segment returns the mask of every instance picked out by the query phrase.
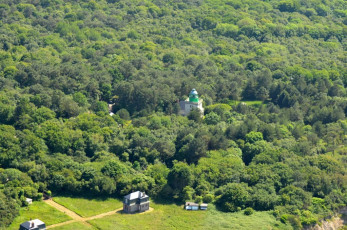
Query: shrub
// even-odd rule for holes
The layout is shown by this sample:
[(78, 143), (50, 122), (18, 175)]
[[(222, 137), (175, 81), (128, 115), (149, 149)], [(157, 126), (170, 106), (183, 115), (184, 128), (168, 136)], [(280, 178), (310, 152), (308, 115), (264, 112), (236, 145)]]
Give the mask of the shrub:
[(197, 203), (201, 203), (203, 199), (202, 196), (196, 196), (195, 201)]
[(286, 222), (287, 224), (288, 215), (285, 214), (281, 216), (280, 221), (285, 224)]
[(212, 202), (214, 197), (213, 196), (212, 194), (206, 194), (203, 198), (203, 202), (206, 203), (211, 203)]
[(254, 212), (253, 208), (249, 207), (244, 210), (244, 215), (248, 215), (248, 216), (253, 214)]

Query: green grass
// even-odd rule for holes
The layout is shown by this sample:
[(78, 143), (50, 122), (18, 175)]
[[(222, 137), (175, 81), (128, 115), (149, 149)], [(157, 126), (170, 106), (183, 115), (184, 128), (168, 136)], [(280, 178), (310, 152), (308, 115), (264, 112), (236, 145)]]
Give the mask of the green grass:
[(265, 104), (268, 102), (264, 101), (266, 102), (256, 100), (252, 101), (238, 101), (232, 100), (227, 104), (232, 105), (238, 105), (240, 103), (244, 103), (249, 106), (259, 107), (263, 104)]
[(208, 211), (187, 211), (183, 209), (183, 206), (178, 206), (174, 204), (164, 204), (166, 205), (151, 203), (151, 207), (153, 207), (154, 211), (142, 214), (125, 214), (119, 213), (115, 215), (105, 217), (100, 219), (88, 221), (98, 229), (106, 230), (121, 229), (138, 229), (140, 225), (142, 229), (214, 229), (240, 229), (251, 230), (255, 229), (259, 230), (266, 229), (291, 229), (291, 227), (283, 224), (275, 219), (269, 212), (256, 212), (250, 216), (245, 216), (243, 212), (233, 213), (224, 213), (216, 210), (214, 206), (210, 205)]
[(253, 106), (258, 106), (264, 103), (262, 102), (264, 101), (239, 101), (242, 102), (248, 105), (248, 106), (255, 105)]
[(56, 202), (73, 211), (79, 215), (83, 217), (88, 217), (107, 212), (117, 209), (122, 207), (122, 201), (112, 198), (103, 199), (99, 198), (100, 199), (90, 198), (86, 198), (64, 197), (55, 197), (52, 199)]
[(39, 219), (45, 222), (46, 226), (71, 220), (71, 218), (63, 213), (48, 205), (41, 201), (37, 201), (27, 207), (24, 207), (20, 209), (20, 214), (14, 219), (13, 223), (9, 226), (8, 230), (18, 230), (21, 223), (28, 221), (31, 219)]
[(234, 213), (226, 213), (218, 211), (213, 207), (211, 206), (206, 219), (205, 223), (206, 229), (213, 229), (217, 226), (219, 227), (216, 229), (240, 229), (251, 230), (255, 229), (259, 230), (280, 229), (284, 229), (288, 230), (292, 229), (291, 226), (285, 225), (279, 221), (277, 221), (273, 215), (269, 211), (256, 212), (249, 216), (243, 215), (243, 211)]
[[(84, 230), (98, 229), (102, 230), (125, 229), (138, 229), (139, 225), (143, 229), (202, 229), (211, 230), (220, 229), (263, 230), (278, 229), (291, 230), (291, 227), (276, 220), (270, 212), (256, 212), (250, 216), (245, 216), (242, 211), (235, 213), (226, 213), (216, 210), (215, 206), (210, 204), (207, 211), (185, 211), (182, 206), (174, 204), (161, 204), (151, 201), (151, 207), (155, 209), (151, 212), (140, 214), (125, 214), (120, 212), (116, 214), (102, 218), (89, 221), (94, 227), (90, 227), (78, 222), (54, 228), (54, 230), (67, 230), (71, 229), (78, 230)], [(54, 197), (55, 201), (83, 216), (92, 216), (117, 209), (122, 206), (121, 201), (114, 199), (94, 199), (63, 197)], [(69, 220), (71, 218), (42, 202), (35, 202), (30, 207), (21, 209), (20, 214), (15, 220), (9, 228), (9, 230), (18, 229), (20, 224), (28, 220), (38, 218), (45, 222), (47, 226)]]
[(51, 229), (56, 230), (90, 230), (95, 229), (95, 228), (91, 226), (87, 226), (83, 224), (78, 222), (74, 222), (74, 223), (69, 224), (53, 228)]

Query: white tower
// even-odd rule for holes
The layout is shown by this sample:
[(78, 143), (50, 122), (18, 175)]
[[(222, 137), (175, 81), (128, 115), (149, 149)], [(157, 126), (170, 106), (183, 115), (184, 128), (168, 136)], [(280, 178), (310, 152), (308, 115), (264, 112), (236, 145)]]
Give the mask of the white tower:
[(193, 90), (189, 93), (189, 97), (184, 101), (180, 101), (180, 106), (181, 110), (180, 111), (180, 115), (186, 116), (194, 109), (199, 109), (203, 117), (204, 111), (204, 107), (203, 109), (202, 104), (203, 100), (199, 98), (197, 91), (195, 89), (191, 89)]

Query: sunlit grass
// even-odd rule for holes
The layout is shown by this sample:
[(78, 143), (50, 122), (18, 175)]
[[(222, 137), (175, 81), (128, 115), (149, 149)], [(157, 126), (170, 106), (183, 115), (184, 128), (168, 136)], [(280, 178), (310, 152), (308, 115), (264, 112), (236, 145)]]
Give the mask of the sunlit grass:
[(75, 222), (70, 224), (69, 224), (53, 228), (51, 229), (56, 230), (90, 230), (95, 229), (94, 227), (85, 225), (85, 224), (79, 222)]
[(100, 198), (85, 198), (65, 197), (54, 197), (53, 200), (74, 212), (83, 217), (88, 217), (96, 215), (114, 210), (122, 207), (122, 203), (123, 202), (118, 199), (112, 198), (104, 198), (106, 199)]
[(98, 229), (106, 230), (119, 229), (138, 229), (140, 225), (142, 229), (212, 229), (243, 229), (247, 230), (276, 229), (291, 229), (291, 227), (283, 224), (275, 219), (275, 217), (269, 212), (256, 212), (250, 216), (245, 216), (243, 212), (231, 213), (224, 213), (216, 210), (214, 206), (210, 205), (207, 211), (187, 211), (183, 209), (183, 206), (179, 206), (175, 204), (156, 204), (152, 201), (150, 206), (155, 209), (151, 212), (140, 214), (125, 214), (119, 213), (115, 215), (109, 216), (103, 218), (90, 221), (90, 223)]
[(21, 208), (19, 216), (17, 216), (9, 227), (8, 229), (11, 230), (18, 230), (21, 223), (28, 221), (31, 219), (39, 219), (45, 223), (47, 225), (45, 226), (59, 223), (71, 220), (71, 218), (63, 213), (48, 205), (41, 201), (39, 202), (37, 201), (26, 207)]

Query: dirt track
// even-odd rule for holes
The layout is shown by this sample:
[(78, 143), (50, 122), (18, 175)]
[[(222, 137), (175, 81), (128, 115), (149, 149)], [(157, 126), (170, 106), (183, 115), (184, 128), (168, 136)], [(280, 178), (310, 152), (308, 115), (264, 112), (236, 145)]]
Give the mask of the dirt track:
[[(108, 212), (93, 216), (84, 218), (72, 211), (61, 205), (50, 199), (51, 200), (45, 200), (44, 202), (49, 205), (64, 213), (72, 218), (72, 220), (48, 226), (47, 225), (47, 229), (55, 228), (56, 227), (65, 225), (76, 222), (79, 222), (83, 224), (89, 226), (93, 226), (87, 222), (87, 221), (95, 219), (103, 218), (103, 217), (115, 214), (118, 212), (119, 212), (124, 208), (121, 208)], [(146, 212), (140, 213), (141, 214), (147, 213), (153, 211), (153, 208), (148, 208), (150, 209)]]
[(50, 229), (56, 227), (65, 225), (76, 222), (79, 222), (83, 224), (89, 226), (93, 226), (87, 222), (86, 221), (100, 218), (117, 213), (119, 211), (123, 209), (121, 208), (117, 209), (112, 211), (100, 214), (95, 216), (89, 217), (84, 218), (72, 211), (61, 205), (50, 199), (51, 200), (45, 200), (44, 202), (60, 211), (64, 213), (72, 218), (72, 220), (56, 224), (48, 226), (47, 225), (47, 229)]

